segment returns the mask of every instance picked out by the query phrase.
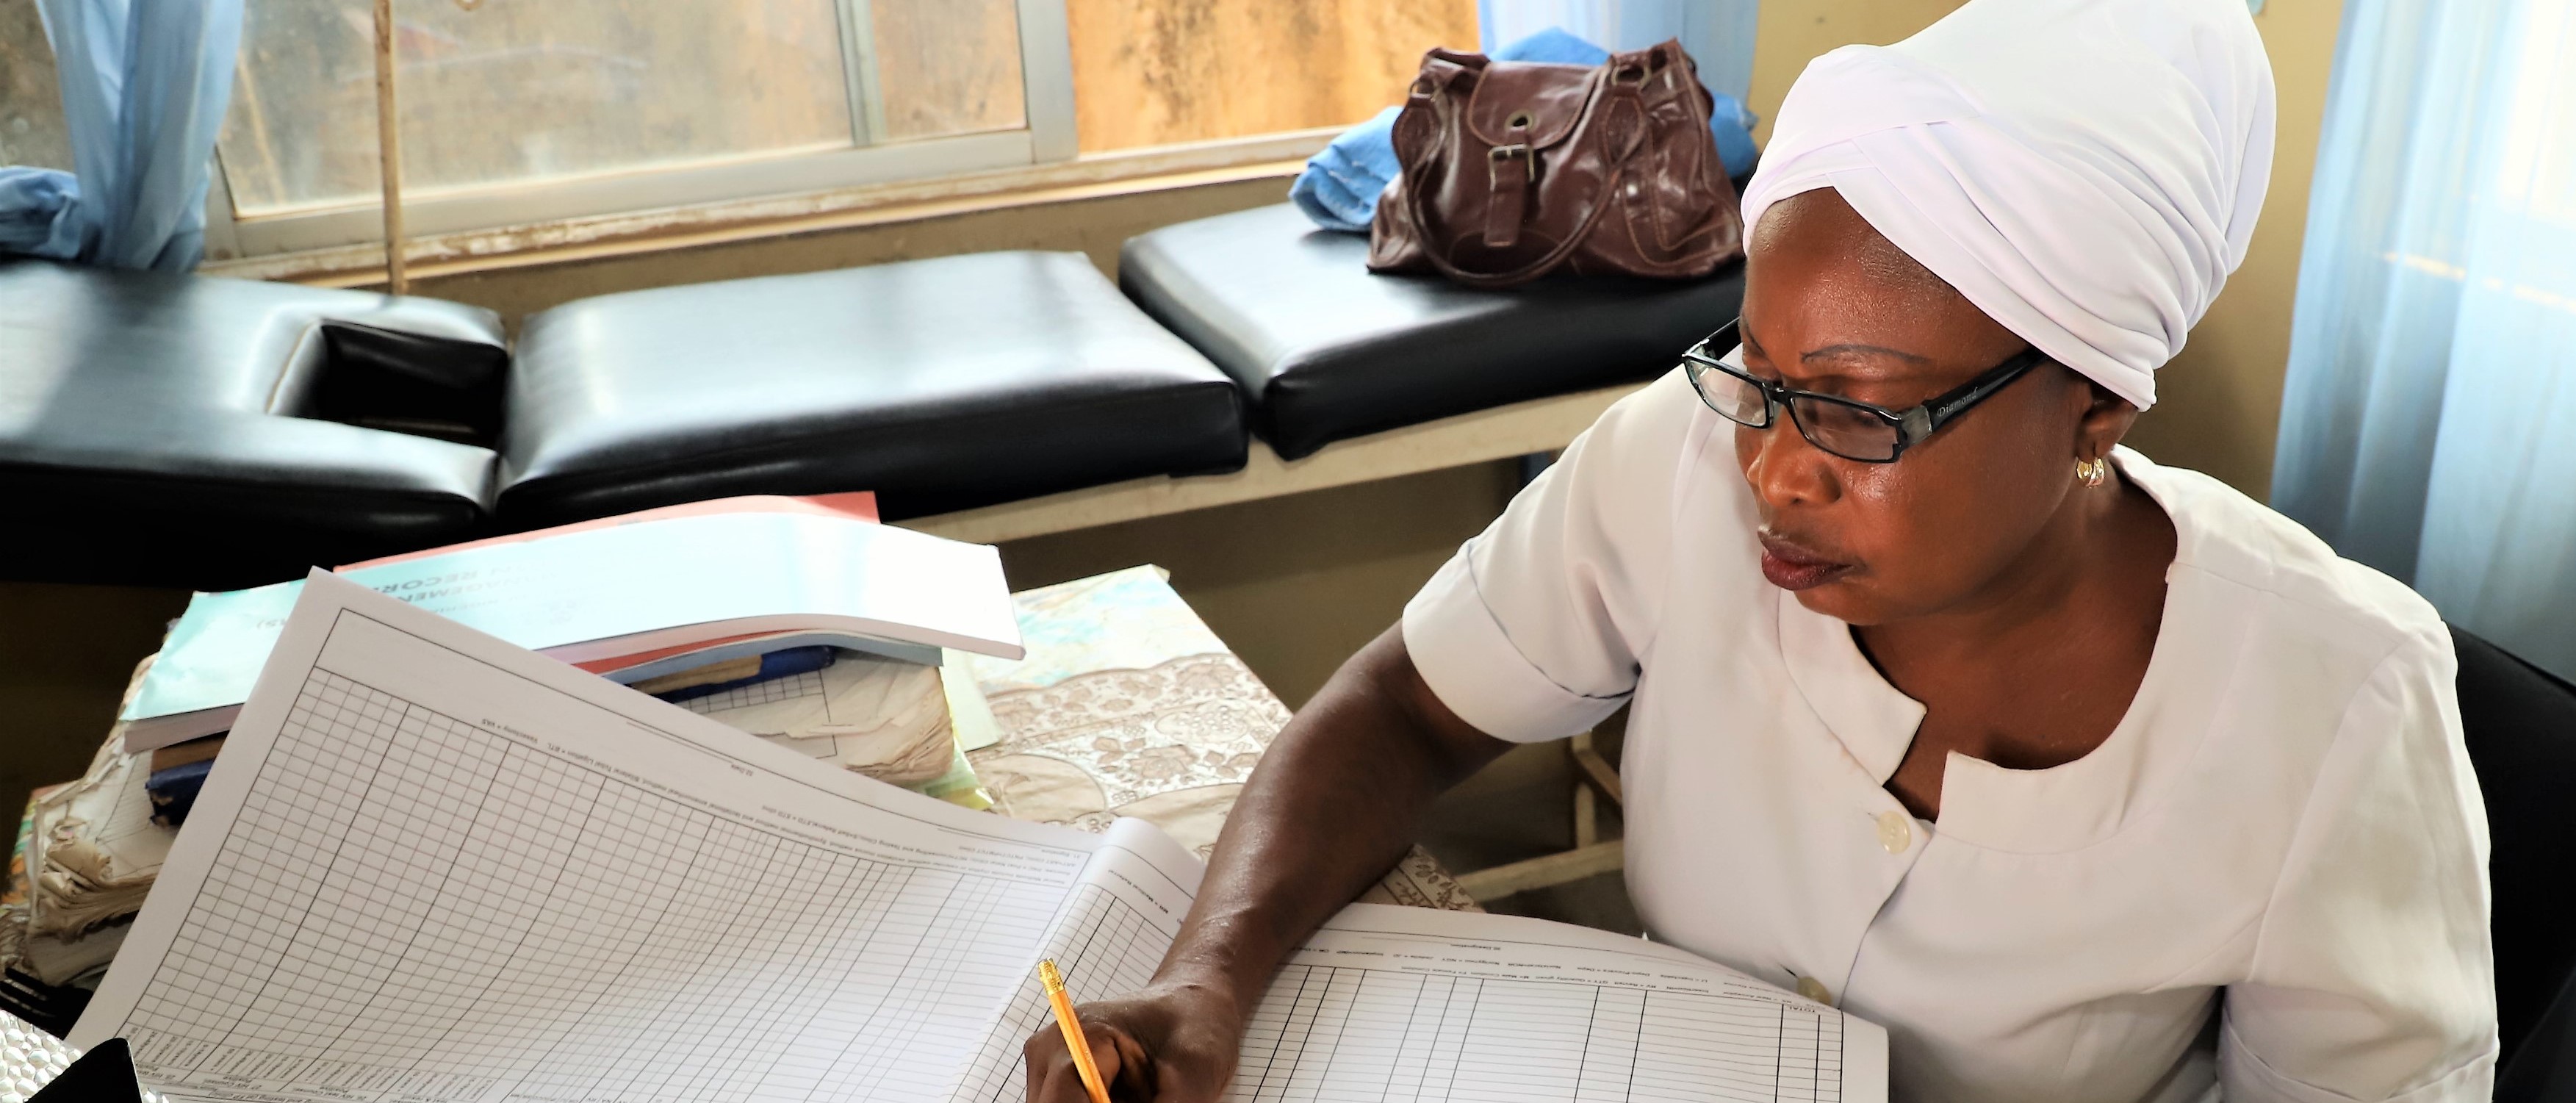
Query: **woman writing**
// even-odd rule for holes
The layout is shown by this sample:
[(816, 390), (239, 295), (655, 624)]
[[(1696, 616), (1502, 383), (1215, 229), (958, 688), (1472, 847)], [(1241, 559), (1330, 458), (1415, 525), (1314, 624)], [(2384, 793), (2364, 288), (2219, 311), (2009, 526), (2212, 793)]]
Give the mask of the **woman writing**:
[[(1887, 1026), (1895, 1097), (1912, 1100), (2485, 1100), (2495, 1045), (2482, 808), (2458, 733), (2448, 635), (2427, 603), (2221, 483), (2118, 447), (2169, 360), (2243, 255), (2267, 184), (2273, 127), (2269, 66), (2242, 0), (1976, 0), (1911, 40), (1827, 54), (1801, 75), (1743, 204), (1750, 230), (1743, 317), (1604, 417), (1412, 600), (1400, 624), (1357, 653), (1281, 734), (1230, 817), (1196, 907), (1150, 988), (1082, 1009), (1099, 1062), (1123, 1099), (1202, 1103), (1223, 1095), (1246, 1017), (1287, 952), (1398, 857), (1432, 798), (1516, 742), (1565, 738), (1626, 705), (1627, 885), (1652, 936)], [(1062, 1043), (1044, 1031), (1027, 1048), (1033, 1102), (1083, 1099)]]

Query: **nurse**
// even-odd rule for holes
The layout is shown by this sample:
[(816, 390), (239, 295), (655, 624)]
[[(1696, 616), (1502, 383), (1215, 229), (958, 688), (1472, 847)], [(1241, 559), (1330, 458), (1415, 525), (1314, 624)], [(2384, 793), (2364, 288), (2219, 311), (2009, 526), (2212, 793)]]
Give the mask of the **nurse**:
[[(1516, 743), (1578, 734), (1626, 704), (1627, 884), (1652, 936), (1887, 1026), (1897, 1100), (2486, 1100), (2495, 1046), (2483, 807), (2458, 732), (2449, 637), (2425, 601), (2211, 477), (2156, 464), (2120, 444), (2168, 362), (2243, 256), (2266, 188), (2274, 124), (2270, 70), (2243, 0), (1976, 0), (1909, 41), (1826, 54), (1793, 87), (1743, 209), (1751, 229), (1743, 315), (1607, 414), (1450, 563), (1281, 733), (1226, 825), (1196, 907), (1150, 988), (1082, 1009), (1103, 1068), (1125, 1099), (1202, 1103), (1222, 1096), (1247, 1015), (1288, 950), (1402, 854), (1433, 797)], [(1084, 1095), (1050, 1030), (1028, 1045), (1032, 1101), (1075, 1103)]]

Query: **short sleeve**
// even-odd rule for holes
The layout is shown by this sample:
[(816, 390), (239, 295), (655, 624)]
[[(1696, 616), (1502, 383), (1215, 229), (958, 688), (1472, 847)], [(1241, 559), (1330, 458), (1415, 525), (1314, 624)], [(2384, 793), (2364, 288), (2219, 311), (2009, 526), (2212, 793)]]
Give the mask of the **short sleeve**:
[(1616, 710), (1636, 687), (1639, 660), (1655, 630), (1670, 561), (1676, 481), (1693, 443), (1699, 400), (1677, 370), (1615, 404), (1545, 472), (1520, 493), (1496, 522), (1461, 548), (1405, 607), (1401, 632), (1414, 664), (1433, 692), (1465, 722), (1498, 738), (1523, 742), (1562, 738), (1584, 731)]
[(2228, 986), (2220, 1058), (2225, 1097), (2229, 1102), (2350, 1100), (2481, 1101), (2491, 1096), (2497, 1033), (2488, 912), (2486, 817), (2460, 731), (2450, 641), (2437, 629), (2407, 638), (2377, 669), (2350, 707), (2320, 770), (2259, 933), (2248, 983)]

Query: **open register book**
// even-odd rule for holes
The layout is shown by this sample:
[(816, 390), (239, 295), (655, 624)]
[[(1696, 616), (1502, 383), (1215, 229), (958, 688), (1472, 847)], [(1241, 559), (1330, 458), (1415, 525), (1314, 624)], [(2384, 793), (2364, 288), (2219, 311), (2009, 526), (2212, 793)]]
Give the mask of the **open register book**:
[[(1061, 963), (1078, 998), (1110, 995), (1145, 983), (1191, 902), (1200, 866), (1154, 827), (1125, 820), (1105, 836), (974, 813), (849, 774), (318, 572), (307, 585), (121, 956), (71, 1037), (80, 1046), (126, 1036), (145, 1083), (177, 1101), (757, 1100), (1015, 1103), (1023, 1097), (1020, 1042), (1050, 1021), (1031, 969), (1041, 956)], [(1536, 920), (1354, 905), (1296, 954), (1257, 1009), (1232, 1100), (1884, 1100), (1886, 1036), (1879, 1029), (1664, 946)]]

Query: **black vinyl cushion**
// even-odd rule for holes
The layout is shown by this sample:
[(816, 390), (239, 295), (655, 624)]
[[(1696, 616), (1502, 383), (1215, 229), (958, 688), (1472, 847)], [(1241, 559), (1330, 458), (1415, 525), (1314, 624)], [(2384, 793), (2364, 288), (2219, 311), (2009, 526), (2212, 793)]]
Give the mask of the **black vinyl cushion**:
[(0, 578), (226, 588), (297, 577), (309, 569), (472, 536), (487, 519), (495, 456), (489, 449), (301, 416), (335, 375), (327, 329), (343, 322), (418, 338), (384, 355), (425, 370), (468, 360), (484, 371), (505, 355), (499, 320), (488, 311), (434, 300), (189, 275), (92, 269), (34, 259), (0, 258), (0, 496), (10, 512), (10, 538), (0, 542)]
[(566, 304), (531, 318), (522, 333), (514, 375), (499, 509), (506, 525), (533, 527), (724, 495), (874, 490), (888, 519), (918, 516), (1137, 477), (1238, 470), (1247, 452), (1238, 399), (1229, 380), (1197, 353), (1143, 316), (1079, 253), (1001, 252), (613, 294)]
[(460, 345), (420, 334), (336, 321), (321, 328), (331, 367), (314, 389), (309, 414), (342, 423), (388, 428), (488, 447), (498, 444), (504, 406), (509, 354), (498, 346)]
[(2553, 1000), (2564, 1005), (2576, 967), (2576, 865), (2562, 839), (2570, 806), (2576, 806), (2576, 688), (2457, 627), (2452, 629), (2459, 665), (2457, 688), (2464, 736), (2486, 805), (2491, 839), (2492, 932), (2502, 1053), (2500, 1083), (2539, 1083), (2535, 1068), (2556, 1068), (2560, 1094), (2524, 1098), (2576, 1099), (2576, 1007), (2548, 1015)]
[(1737, 316), (1743, 291), (1740, 263), (1709, 278), (1684, 282), (1565, 277), (1503, 291), (1476, 290), (1426, 276), (1369, 274), (1366, 236), (1320, 230), (1285, 203), (1169, 226), (1129, 239), (1121, 254), (1120, 285), (1146, 312), (1202, 351), (1234, 378), (1254, 405), (1253, 426), (1285, 459), (1306, 456), (1332, 441), (1517, 402), (1650, 378), (1670, 369), (1689, 345)]

